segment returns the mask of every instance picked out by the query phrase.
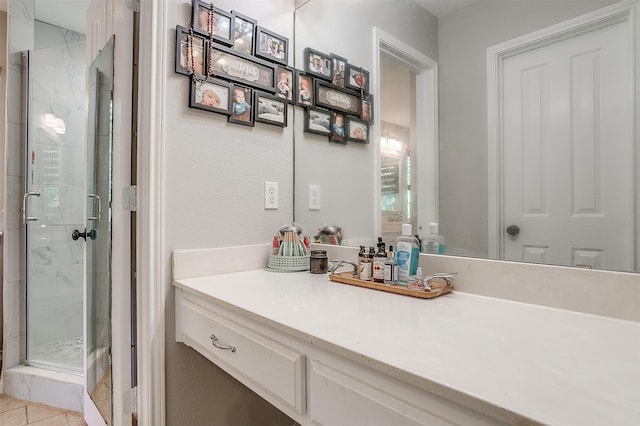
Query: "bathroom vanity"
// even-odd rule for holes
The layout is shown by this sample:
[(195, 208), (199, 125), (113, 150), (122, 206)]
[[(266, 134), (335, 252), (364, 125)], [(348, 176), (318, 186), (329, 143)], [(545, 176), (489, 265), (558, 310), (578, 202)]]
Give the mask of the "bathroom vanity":
[(174, 282), (176, 298), (176, 338), (210, 360), (299, 423), (332, 425), (349, 424), (409, 425), (490, 424), (619, 425), (640, 424), (640, 323), (476, 295), (458, 291), (429, 301), (331, 282), (327, 276), (304, 273), (274, 273), (258, 267), (248, 270), (227, 266), (214, 273), (201, 266), (197, 257), (174, 253)]

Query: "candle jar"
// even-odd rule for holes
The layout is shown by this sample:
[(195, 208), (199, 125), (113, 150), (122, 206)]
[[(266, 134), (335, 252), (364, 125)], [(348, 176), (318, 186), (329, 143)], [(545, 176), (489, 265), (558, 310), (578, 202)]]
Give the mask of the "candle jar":
[(327, 250), (311, 250), (310, 257), (310, 273), (315, 274), (323, 274), (328, 272), (328, 265)]

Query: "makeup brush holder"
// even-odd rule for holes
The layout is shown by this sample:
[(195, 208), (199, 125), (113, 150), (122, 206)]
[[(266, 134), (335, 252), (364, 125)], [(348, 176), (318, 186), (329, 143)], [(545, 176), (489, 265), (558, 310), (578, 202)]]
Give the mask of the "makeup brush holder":
[(269, 255), (268, 269), (276, 271), (287, 271), (289, 272), (306, 271), (310, 269), (310, 256), (289, 256)]

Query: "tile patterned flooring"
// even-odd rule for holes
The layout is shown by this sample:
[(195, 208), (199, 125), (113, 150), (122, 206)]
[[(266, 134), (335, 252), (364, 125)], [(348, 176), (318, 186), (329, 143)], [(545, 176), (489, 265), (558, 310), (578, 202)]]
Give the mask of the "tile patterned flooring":
[(4, 394), (0, 396), (0, 426), (21, 426), (26, 425), (49, 426), (86, 426), (82, 413), (75, 412), (34, 402), (21, 400)]

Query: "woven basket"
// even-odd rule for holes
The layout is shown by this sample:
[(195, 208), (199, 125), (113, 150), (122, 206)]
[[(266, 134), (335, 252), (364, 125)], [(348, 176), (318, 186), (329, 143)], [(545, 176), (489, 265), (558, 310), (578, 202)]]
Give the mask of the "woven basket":
[(305, 271), (310, 269), (310, 256), (287, 256), (269, 255), (269, 259), (268, 266), (269, 269), (285, 271)]

